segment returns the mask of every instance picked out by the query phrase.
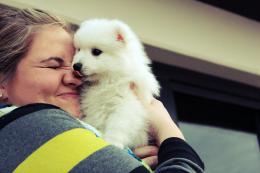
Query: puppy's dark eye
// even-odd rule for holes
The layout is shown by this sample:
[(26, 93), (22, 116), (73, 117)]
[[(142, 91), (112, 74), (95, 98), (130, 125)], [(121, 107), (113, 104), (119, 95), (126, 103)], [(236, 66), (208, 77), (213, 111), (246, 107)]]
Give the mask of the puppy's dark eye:
[(96, 48), (92, 48), (91, 52), (92, 50), (92, 55), (97, 56), (99, 56), (102, 52), (102, 50)]

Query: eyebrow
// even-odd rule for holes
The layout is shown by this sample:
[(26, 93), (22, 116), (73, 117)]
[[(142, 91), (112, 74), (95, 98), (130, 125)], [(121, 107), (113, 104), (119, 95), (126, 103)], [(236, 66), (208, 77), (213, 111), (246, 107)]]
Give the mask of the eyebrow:
[(64, 62), (64, 60), (62, 58), (58, 57), (50, 57), (41, 61), (40, 62), (40, 63), (44, 63), (52, 60), (56, 61), (61, 64), (65, 63)]

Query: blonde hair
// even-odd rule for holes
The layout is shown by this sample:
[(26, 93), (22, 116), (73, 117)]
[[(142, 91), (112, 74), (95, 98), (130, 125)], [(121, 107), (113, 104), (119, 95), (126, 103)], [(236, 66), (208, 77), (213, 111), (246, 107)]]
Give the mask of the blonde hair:
[(50, 14), (44, 11), (36, 9), (28, 9), (0, 8), (0, 78), (0, 82), (4, 82), (6, 80), (10, 79), (14, 74), (16, 70), (17, 66), (20, 61), (27, 53), (34, 38), (34, 34), (38, 31), (43, 27), (47, 25), (56, 25), (64, 28), (67, 32), (71, 33), (70, 25), (56, 16)]

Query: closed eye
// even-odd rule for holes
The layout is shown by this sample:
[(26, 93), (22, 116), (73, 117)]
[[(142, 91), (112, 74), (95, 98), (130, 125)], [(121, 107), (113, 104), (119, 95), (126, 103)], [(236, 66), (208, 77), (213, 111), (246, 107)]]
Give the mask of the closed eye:
[(46, 59), (45, 59), (41, 61), (42, 67), (47, 68), (54, 69), (63, 68), (61, 67), (65, 66), (63, 58), (57, 57), (51, 57)]
[(63, 69), (66, 70), (70, 70), (71, 68), (71, 66), (57, 65), (51, 66), (53, 65), (49, 66), (42, 66), (42, 68), (47, 68), (55, 70)]
[(62, 66), (48, 66), (46, 67), (45, 68), (57, 69), (61, 67)]

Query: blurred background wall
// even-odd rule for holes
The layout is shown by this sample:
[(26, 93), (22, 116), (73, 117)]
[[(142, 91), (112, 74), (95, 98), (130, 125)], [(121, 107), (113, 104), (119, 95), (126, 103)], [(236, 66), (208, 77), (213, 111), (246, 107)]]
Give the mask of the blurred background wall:
[[(225, 78), (250, 84), (260, 86), (259, 78), (255, 75), (260, 75), (260, 70), (257, 65), (260, 64), (260, 51), (259, 47), (260, 43), (260, 23), (240, 16), (224, 10), (193, 0), (109, 0), (107, 1), (85, 0), (0, 0), (1, 3), (18, 7), (33, 7), (47, 10), (57, 14), (65, 18), (72, 23), (78, 24), (86, 19), (95, 18), (117, 18), (122, 20), (129, 24), (140, 37), (145, 44), (153, 46), (161, 49), (156, 49), (150, 57), (159, 62), (171, 64), (201, 72), (218, 76)], [(186, 58), (178, 57), (171, 54), (173, 52), (187, 56)], [(216, 64), (221, 66), (212, 66), (208, 67), (208, 64)], [(227, 68), (229, 73), (223, 73)], [(205, 63), (196, 63), (201, 61)], [(161, 56), (162, 52), (165, 55)]]

